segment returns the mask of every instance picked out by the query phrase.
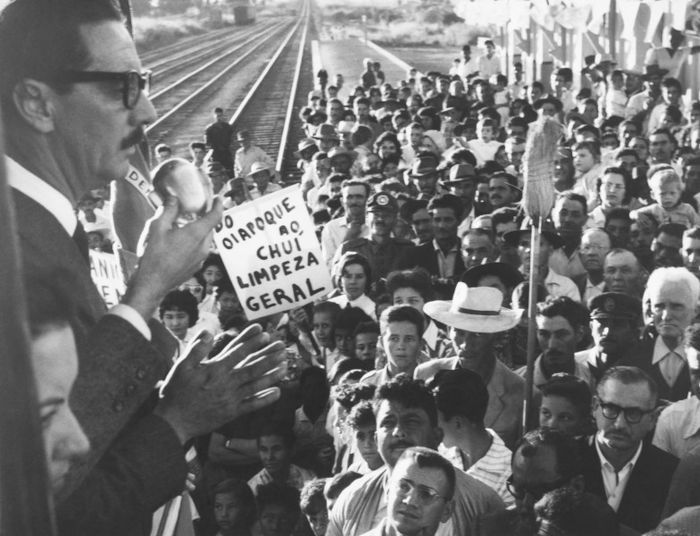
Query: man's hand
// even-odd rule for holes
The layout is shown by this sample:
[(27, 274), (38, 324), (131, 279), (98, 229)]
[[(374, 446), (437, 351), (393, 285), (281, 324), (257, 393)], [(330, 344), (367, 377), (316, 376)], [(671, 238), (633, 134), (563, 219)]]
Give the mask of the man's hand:
[(206, 358), (213, 344), (213, 336), (203, 331), (190, 347), (189, 352), (173, 366), (160, 389), (160, 400), (154, 412), (170, 424), (183, 444), (191, 438), (208, 433), (239, 417), (267, 406), (279, 398), (280, 390), (276, 386), (286, 375), (285, 349), (281, 341), (269, 344), (269, 335), (263, 332), (260, 325), (254, 324), (245, 330), (215, 357)]
[(138, 267), (129, 284), (122, 303), (132, 306), (147, 322), (166, 293), (183, 282), (198, 269), (209, 251), (213, 229), (222, 219), (223, 208), (221, 199), (215, 198), (212, 209), (200, 219), (181, 227), (176, 226), (179, 210), (179, 203), (176, 197), (169, 196), (154, 217), (146, 225), (139, 249), (142, 250)]

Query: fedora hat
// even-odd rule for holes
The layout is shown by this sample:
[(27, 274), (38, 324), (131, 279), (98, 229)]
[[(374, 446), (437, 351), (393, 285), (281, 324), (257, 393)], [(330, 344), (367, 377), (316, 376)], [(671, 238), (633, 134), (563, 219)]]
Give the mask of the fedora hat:
[(348, 158), (353, 162), (357, 156), (357, 152), (353, 150), (349, 150), (342, 146), (337, 146), (330, 149), (328, 153), (328, 157), (331, 161), (336, 158), (344, 156)]
[(261, 171), (266, 171), (270, 173), (272, 169), (270, 165), (264, 162), (260, 161), (255, 161), (251, 166), (250, 171), (247, 175), (247, 177), (251, 177), (258, 173), (263, 172)]
[(313, 137), (315, 139), (340, 140), (334, 126), (328, 123), (324, 123), (319, 125)]
[(456, 164), (449, 168), (448, 175), (448, 180), (443, 180), (442, 183), (445, 186), (451, 186), (465, 182), (474, 181), (475, 183), (478, 179), (475, 169), (471, 164), (463, 163), (465, 164)]
[(498, 289), (487, 287), (469, 287), (463, 282), (457, 282), (451, 301), (432, 301), (424, 304), (424, 311), (429, 317), (448, 326), (465, 331), (481, 333), (495, 333), (509, 330), (519, 323), (523, 311), (507, 309), (502, 307), (503, 295)]
[(557, 111), (561, 112), (563, 108), (562, 101), (555, 97), (550, 95), (539, 99), (537, 99), (533, 104), (533, 108), (538, 111), (544, 105), (548, 103), (554, 105)]
[(317, 148), (315, 141), (311, 138), (303, 138), (298, 144), (298, 148), (296, 152), (294, 152), (294, 157), (300, 158), (301, 154), (305, 151), (311, 148)]
[(645, 65), (644, 69), (644, 73), (642, 76), (642, 80), (648, 80), (652, 78), (662, 78), (669, 72), (668, 69), (661, 68), (658, 64), (651, 64), (649, 65)]
[[(503, 237), (504, 241), (509, 245), (517, 247), (520, 238), (522, 234), (530, 235), (532, 226), (532, 220), (526, 217), (523, 221), (519, 230), (510, 231), (504, 234)], [(556, 249), (563, 245), (563, 241), (556, 231), (552, 222), (548, 219), (543, 222), (541, 235)]]
[(424, 153), (418, 155), (415, 159), (409, 173), (409, 177), (416, 178), (438, 173), (438, 157), (432, 153)]
[(490, 275), (498, 277), (504, 284), (508, 288), (512, 289), (523, 280), (522, 274), (514, 267), (510, 264), (502, 262), (491, 262), (475, 266), (466, 271), (461, 277), (461, 281), (465, 283), (470, 287), (477, 287), (480, 279), (486, 276)]

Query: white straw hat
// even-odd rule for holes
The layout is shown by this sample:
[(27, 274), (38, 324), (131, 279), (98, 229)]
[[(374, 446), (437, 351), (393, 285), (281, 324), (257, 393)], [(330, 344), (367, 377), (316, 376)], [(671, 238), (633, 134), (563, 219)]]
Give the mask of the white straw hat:
[(468, 287), (464, 282), (457, 282), (452, 301), (432, 301), (424, 304), (424, 312), (429, 316), (437, 321), (460, 330), (481, 333), (493, 333), (506, 331), (516, 326), (519, 322), (522, 314), (522, 310), (513, 310), (502, 307), (503, 294), (497, 289), (489, 287)]

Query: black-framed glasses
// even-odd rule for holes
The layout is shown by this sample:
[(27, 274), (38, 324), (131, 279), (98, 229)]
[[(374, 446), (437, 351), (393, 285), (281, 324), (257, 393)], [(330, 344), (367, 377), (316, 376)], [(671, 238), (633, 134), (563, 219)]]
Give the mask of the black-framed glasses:
[(529, 493), (535, 502), (542, 498), (544, 494), (555, 490), (565, 485), (569, 480), (564, 478), (551, 483), (525, 487), (516, 485), (513, 480), (512, 474), (506, 481), (506, 487), (510, 494), (515, 498), (521, 500)]
[(436, 490), (427, 486), (421, 485), (417, 485), (412, 481), (405, 479), (400, 479), (397, 488), (398, 493), (401, 497), (405, 497), (412, 493), (414, 489), (418, 500), (422, 505), (427, 505), (431, 504), (440, 498), (446, 501), (449, 500), (443, 496)]
[(645, 415), (653, 413), (656, 409), (644, 410), (640, 408), (632, 407), (624, 408), (615, 404), (603, 402), (601, 399), (596, 398), (597, 403), (604, 417), (610, 420), (615, 420), (622, 412), (627, 423), (632, 424), (636, 424), (640, 422)]
[(86, 82), (104, 82), (117, 81), (122, 83), (122, 96), (124, 105), (128, 109), (132, 109), (136, 107), (142, 93), (148, 95), (150, 88), (152, 71), (146, 70), (140, 72), (133, 70), (122, 72), (92, 71), (81, 71), (69, 70), (61, 73), (58, 77), (60, 81), (71, 83)]

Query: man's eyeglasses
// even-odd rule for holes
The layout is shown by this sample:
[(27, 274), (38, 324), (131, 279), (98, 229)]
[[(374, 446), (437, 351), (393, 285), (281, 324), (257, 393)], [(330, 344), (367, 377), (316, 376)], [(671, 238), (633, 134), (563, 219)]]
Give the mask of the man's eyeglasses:
[(128, 109), (132, 109), (136, 107), (142, 93), (148, 94), (150, 89), (151, 77), (152, 73), (149, 69), (142, 72), (133, 70), (124, 72), (88, 71), (65, 71), (58, 77), (60, 81), (69, 83), (88, 82), (102, 82), (117, 81), (122, 83), (122, 96), (124, 105)]
[(596, 399), (598, 406), (599, 406), (604, 417), (610, 420), (615, 420), (622, 412), (627, 423), (632, 424), (639, 423), (645, 415), (653, 413), (656, 409), (644, 410), (640, 408), (630, 407), (632, 408), (624, 408), (612, 403), (606, 403), (598, 399)]
[(544, 494), (555, 490), (565, 485), (568, 481), (568, 479), (561, 479), (548, 484), (539, 484), (541, 485), (523, 487), (516, 485), (513, 481), (513, 476), (511, 475), (506, 481), (506, 487), (510, 494), (515, 498), (521, 500), (529, 493), (535, 502), (542, 498)]
[(431, 504), (440, 498), (446, 501), (449, 500), (440, 494), (437, 490), (423, 485), (417, 485), (406, 479), (400, 479), (398, 483), (398, 495), (402, 497), (406, 497), (414, 491), (412, 490), (416, 490), (417, 499), (421, 504), (426, 505)]

